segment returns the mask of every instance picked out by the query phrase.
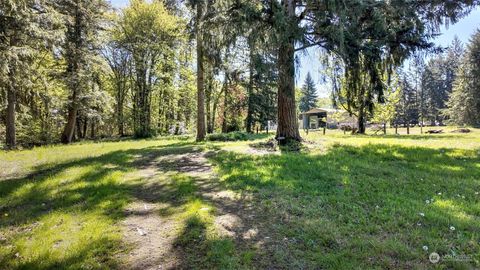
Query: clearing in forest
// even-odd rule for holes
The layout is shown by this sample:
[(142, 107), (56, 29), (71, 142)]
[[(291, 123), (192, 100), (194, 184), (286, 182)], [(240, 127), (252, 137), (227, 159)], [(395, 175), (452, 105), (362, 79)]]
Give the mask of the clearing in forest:
[(269, 139), (261, 134), (255, 141), (194, 143), (191, 138), (162, 138), (154, 140), (88, 143), (0, 153), (0, 269), (97, 269), (101, 268), (140, 269), (272, 269), (431, 268), (429, 256), (434, 251), (443, 258), (436, 264), (441, 268), (466, 268), (479, 267), (480, 242), (480, 129), (469, 134), (449, 133), (422, 136), (414, 129), (412, 135), (352, 136), (336, 131), (327, 131), (327, 135), (315, 132), (303, 136), (308, 140), (308, 147), (300, 153), (255, 149), (251, 147)]

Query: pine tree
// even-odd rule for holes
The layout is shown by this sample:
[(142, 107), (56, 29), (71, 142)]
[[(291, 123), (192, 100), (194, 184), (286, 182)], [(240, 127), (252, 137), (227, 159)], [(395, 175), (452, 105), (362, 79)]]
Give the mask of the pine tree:
[(400, 124), (407, 128), (407, 133), (409, 134), (410, 125), (418, 123), (419, 117), (418, 107), (417, 100), (417, 95), (415, 89), (412, 84), (408, 79), (406, 74), (402, 74), (401, 78), (400, 83), (401, 92), (399, 101), (397, 106), (397, 113), (396, 117), (395, 124)]
[(6, 124), (6, 147), (11, 148), (16, 148), (16, 122), (17, 100), (20, 90), (26, 86), (30, 81), (31, 75), (34, 71), (31, 67), (35, 58), (35, 54), (46, 47), (49, 42), (54, 40), (54, 31), (56, 14), (52, 8), (52, 2), (47, 0), (38, 1), (30, 0), (1, 0), (0, 6), (0, 90), (6, 92), (6, 96), (7, 106), (5, 114)]
[(452, 123), (459, 125), (471, 125), (476, 126), (480, 125), (480, 30), (476, 30), (478, 31), (472, 36), (458, 73), (454, 82), (454, 87), (447, 103), (447, 108), (444, 112), (449, 118)]
[(72, 0), (61, 0), (57, 3), (59, 11), (64, 15), (65, 29), (66, 27), (65, 40), (63, 44), (63, 55), (66, 61), (65, 82), (70, 92), (67, 120), (64, 131), (61, 137), (62, 143), (68, 143), (72, 142), (76, 125), (78, 111), (81, 105), (80, 103), (83, 92), (87, 91), (88, 83), (91, 78), (91, 72), (96, 61), (98, 44), (98, 39), (101, 28), (101, 23), (108, 8), (108, 4), (103, 0), (82, 1)]
[(315, 86), (315, 84), (311, 76), (310, 72), (308, 72), (303, 86), (301, 90), (301, 95), (299, 107), (301, 112), (305, 112), (310, 110), (315, 107), (318, 100), (317, 90)]

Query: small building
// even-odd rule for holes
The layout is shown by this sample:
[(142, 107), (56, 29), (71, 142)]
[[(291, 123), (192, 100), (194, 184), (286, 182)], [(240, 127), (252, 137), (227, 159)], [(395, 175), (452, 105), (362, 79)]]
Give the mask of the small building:
[(300, 120), (299, 124), (300, 128), (305, 129), (317, 129), (325, 127), (327, 123), (327, 118), (328, 114), (327, 110), (319, 108), (315, 108), (300, 114), (299, 119)]
[(340, 128), (343, 126), (356, 127), (356, 117), (350, 116), (348, 112), (344, 110), (324, 108), (315, 108), (310, 110), (299, 115), (299, 128), (304, 129), (319, 129), (325, 127), (332, 129)]

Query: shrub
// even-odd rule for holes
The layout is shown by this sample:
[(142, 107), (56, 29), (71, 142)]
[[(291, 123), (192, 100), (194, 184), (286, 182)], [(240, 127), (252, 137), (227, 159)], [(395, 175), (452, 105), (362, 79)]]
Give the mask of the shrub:
[(220, 133), (210, 134), (207, 136), (207, 140), (210, 141), (244, 141), (249, 140), (253, 138), (253, 135), (243, 132), (231, 132), (229, 133)]

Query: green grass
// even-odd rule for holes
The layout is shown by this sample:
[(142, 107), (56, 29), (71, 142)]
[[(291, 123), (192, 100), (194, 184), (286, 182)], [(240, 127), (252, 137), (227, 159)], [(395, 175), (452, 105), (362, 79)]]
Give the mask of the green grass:
[[(168, 205), (158, 212), (159, 216), (176, 220), (178, 224), (173, 249), (179, 252), (179, 267), (190, 269), (249, 269), (253, 268), (310, 269), (470, 269), (480, 266), (480, 129), (468, 134), (451, 133), (449, 128), (444, 134), (424, 135), (414, 128), (411, 135), (373, 135), (351, 136), (338, 131), (312, 132), (303, 135), (308, 141), (306, 150), (299, 152), (278, 152), (271, 154), (256, 154), (249, 146), (253, 141), (196, 143), (186, 138), (76, 144), (71, 146), (42, 147), (24, 151), (0, 152), (0, 269), (101, 269), (122, 268), (126, 262), (122, 255), (135, 248), (122, 235), (121, 223), (126, 217), (125, 210), (131, 202), (147, 200)], [(206, 196), (205, 180), (181, 170), (175, 162), (168, 162), (171, 156), (205, 152), (216, 173), (207, 180), (218, 191), (230, 191), (242, 198), (234, 207), (232, 201), (215, 201)], [(222, 235), (215, 225), (215, 219), (226, 212), (236, 214), (245, 224), (239, 231), (255, 228), (259, 233), (252, 239)], [(466, 255), (468, 260), (444, 260), (434, 265), (427, 260), (430, 252), (453, 256)], [(154, 165), (162, 171), (153, 177), (142, 171)], [(263, 135), (252, 139), (263, 142), (267, 138)]]

